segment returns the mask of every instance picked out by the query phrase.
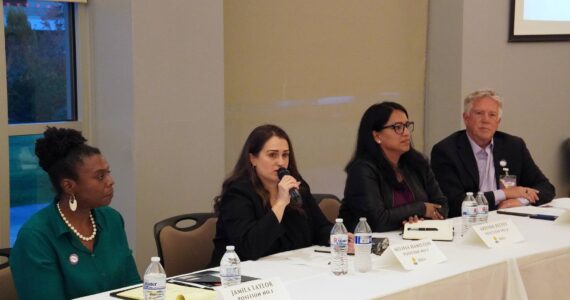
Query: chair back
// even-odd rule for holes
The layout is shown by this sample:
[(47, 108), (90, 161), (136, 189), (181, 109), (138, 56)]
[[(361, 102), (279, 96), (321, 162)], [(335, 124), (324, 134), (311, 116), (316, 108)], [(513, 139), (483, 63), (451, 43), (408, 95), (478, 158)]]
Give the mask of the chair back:
[[(0, 264), (0, 288), (1, 298), (7, 300), (16, 300), (18, 299), (15, 286), (13, 281), (10, 267), (8, 262)], [(0, 256), (5, 256), (3, 257), (9, 258), (10, 248), (0, 249)]]
[(338, 217), (341, 204), (340, 199), (336, 195), (330, 194), (313, 194), (313, 196), (321, 210), (326, 217), (328, 221), (334, 224), (337, 217)]
[[(154, 233), (158, 254), (165, 269), (167, 276), (172, 276), (187, 273), (206, 268), (209, 265), (212, 254), (214, 248), (213, 239), (215, 235), (217, 219), (213, 213), (192, 213), (172, 217), (159, 222), (154, 227)], [(194, 222), (189, 226), (184, 226), (185, 222)]]
[[(563, 141), (560, 149), (560, 153), (559, 157), (561, 160), (562, 165), (560, 169), (561, 171), (560, 173), (564, 183), (570, 183), (570, 138), (567, 138), (567, 139)], [(570, 197), (570, 188), (568, 191), (568, 197)]]

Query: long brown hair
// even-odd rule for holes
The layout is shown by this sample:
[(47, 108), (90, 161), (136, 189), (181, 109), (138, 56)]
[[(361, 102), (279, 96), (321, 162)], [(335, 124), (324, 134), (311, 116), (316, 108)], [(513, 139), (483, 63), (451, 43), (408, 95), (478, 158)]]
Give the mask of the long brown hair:
[[(219, 206), (223, 196), (234, 182), (245, 179), (249, 181), (253, 186), (256, 192), (262, 198), (264, 206), (269, 206), (269, 192), (263, 186), (254, 168), (250, 162), (249, 155), (258, 156), (263, 147), (270, 138), (274, 136), (287, 140), (289, 148), (289, 160), (288, 169), (291, 175), (298, 180), (303, 181), (298, 171), (292, 144), (289, 137), (283, 129), (275, 125), (270, 124), (266, 124), (257, 127), (250, 133), (244, 145), (232, 172), (223, 183), (221, 194), (214, 199), (214, 209), (217, 215), (219, 211)], [(289, 206), (298, 206), (298, 204), (292, 202)]]

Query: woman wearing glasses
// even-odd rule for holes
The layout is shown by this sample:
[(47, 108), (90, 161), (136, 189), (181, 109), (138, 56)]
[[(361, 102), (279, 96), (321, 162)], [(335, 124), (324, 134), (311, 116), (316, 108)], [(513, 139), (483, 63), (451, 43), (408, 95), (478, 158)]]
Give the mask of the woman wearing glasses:
[(351, 160), (346, 167), (347, 177), (343, 202), (340, 213), (348, 229), (353, 231), (360, 217), (366, 217), (374, 233), (398, 229), (404, 222), (417, 222), (420, 218), (445, 219), (448, 209), (447, 200), (441, 191), (427, 160), (411, 146), (411, 133), (414, 128), (414, 123), (408, 120), (408, 113), (402, 105), (392, 102), (383, 102), (370, 106), (362, 117), (359, 128), (356, 149)]

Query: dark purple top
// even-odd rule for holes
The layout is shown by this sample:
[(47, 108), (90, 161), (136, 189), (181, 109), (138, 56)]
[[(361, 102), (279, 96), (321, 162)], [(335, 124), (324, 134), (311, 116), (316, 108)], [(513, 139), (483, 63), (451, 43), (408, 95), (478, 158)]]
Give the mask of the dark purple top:
[(397, 207), (405, 205), (413, 202), (413, 195), (409, 187), (405, 181), (403, 181), (397, 185), (393, 190), (393, 200), (392, 207)]

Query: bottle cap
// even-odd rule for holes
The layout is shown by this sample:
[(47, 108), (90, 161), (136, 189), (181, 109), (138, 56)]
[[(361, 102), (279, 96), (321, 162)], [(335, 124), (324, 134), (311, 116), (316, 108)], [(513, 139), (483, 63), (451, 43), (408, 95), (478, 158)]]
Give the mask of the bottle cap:
[(361, 217), (360, 216), (359, 221), (367, 221), (367, 218), (365, 217)]
[(335, 221), (337, 223), (342, 223), (343, 221), (343, 219), (341, 218), (336, 218)]
[(154, 256), (155, 257), (151, 257), (151, 262), (160, 262), (160, 257)]
[(470, 196), (468, 195), (472, 196), (473, 194), (473, 192), (466, 192), (466, 195)]
[(509, 168), (503, 168), (503, 171), (507, 172), (508, 170), (509, 172)]
[(226, 246), (226, 250), (234, 251), (235, 250), (235, 246), (231, 245), (227, 245), (229, 246)]

